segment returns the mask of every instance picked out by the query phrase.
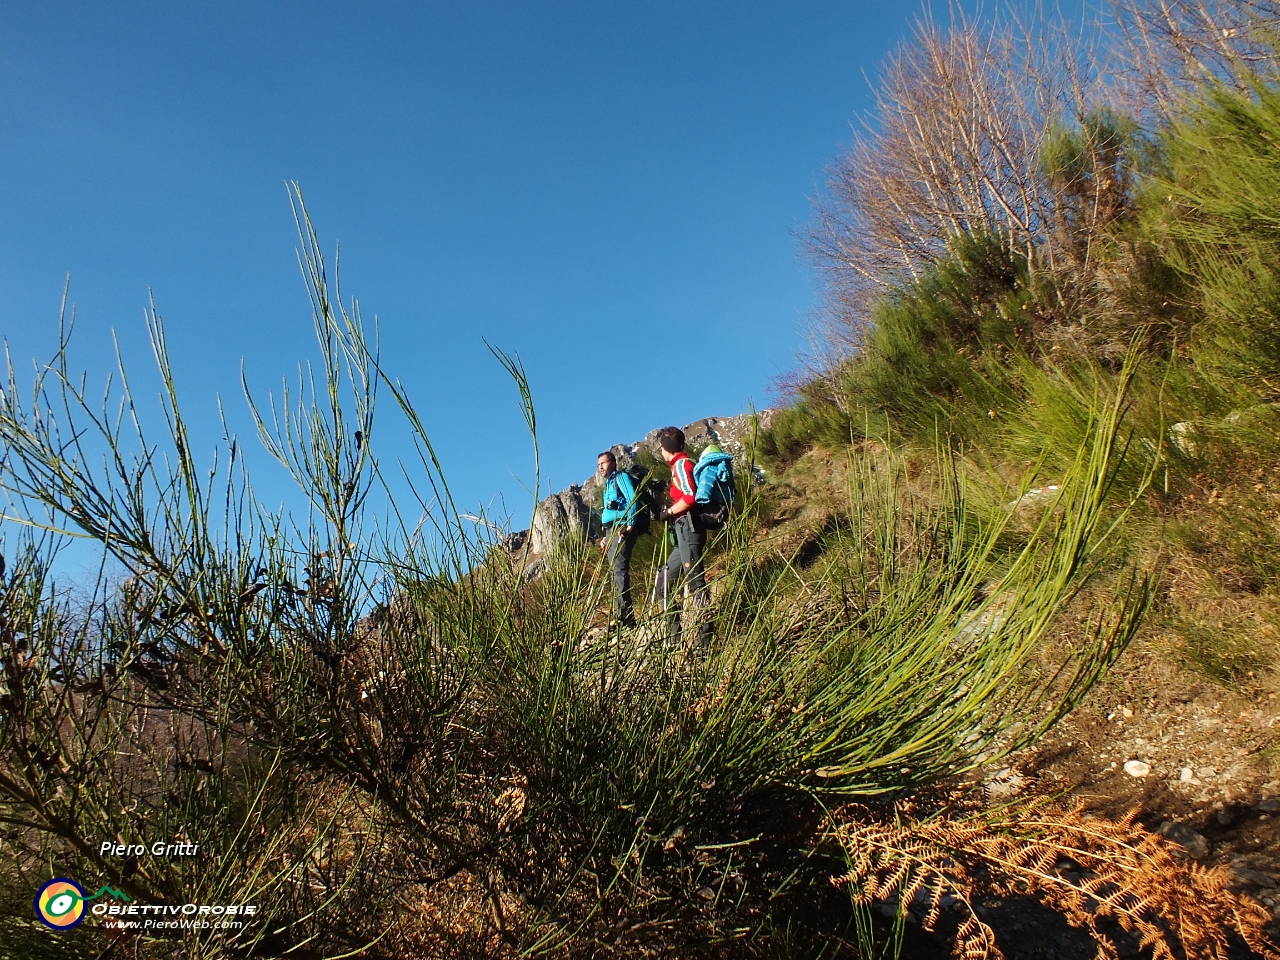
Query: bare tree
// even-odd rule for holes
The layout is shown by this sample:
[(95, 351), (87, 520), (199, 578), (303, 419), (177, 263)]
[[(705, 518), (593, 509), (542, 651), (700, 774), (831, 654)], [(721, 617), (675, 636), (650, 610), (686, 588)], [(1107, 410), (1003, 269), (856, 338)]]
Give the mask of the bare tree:
[(939, 258), (955, 234), (984, 232), (1005, 236), (1011, 246), (1025, 252), (1034, 269), (1056, 269), (1063, 254), (1058, 238), (1064, 218), (1040, 165), (1046, 141), (1065, 123), (1078, 125), (1098, 98), (1104, 72), (1096, 33), (1084, 23), (1075, 26), (1039, 12), (975, 22), (957, 14), (946, 28), (927, 16), (916, 23), (912, 36), (888, 58), (879, 79), (875, 107), (847, 153), (834, 164), (807, 238), (807, 251), (823, 272), (828, 286), (825, 335), (845, 349), (857, 346), (873, 303), (891, 285), (916, 276)]
[(1280, 3), (1275, 0), (1112, 0), (1111, 11), (1118, 29), (1120, 62), (1129, 108), (1139, 115), (1154, 112), (1157, 118), (1169, 116), (1189, 88), (1210, 78), (1244, 89), (1252, 72), (1277, 65), (1277, 41), (1280, 37)]

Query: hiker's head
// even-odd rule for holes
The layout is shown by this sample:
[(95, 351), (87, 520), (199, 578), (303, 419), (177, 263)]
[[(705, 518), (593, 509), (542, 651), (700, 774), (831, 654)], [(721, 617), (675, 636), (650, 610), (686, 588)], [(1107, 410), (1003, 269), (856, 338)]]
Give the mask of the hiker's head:
[(673, 425), (660, 429), (657, 439), (665, 462), (669, 462), (684, 449), (685, 437), (683, 431)]
[(601, 477), (607, 477), (616, 469), (616, 459), (614, 454), (610, 451), (604, 451), (597, 456), (598, 472)]

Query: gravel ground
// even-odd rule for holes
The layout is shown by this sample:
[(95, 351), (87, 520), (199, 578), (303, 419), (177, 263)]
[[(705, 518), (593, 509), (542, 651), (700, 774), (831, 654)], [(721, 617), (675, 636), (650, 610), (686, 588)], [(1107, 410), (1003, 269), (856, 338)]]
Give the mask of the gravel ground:
[[(1140, 822), (1183, 846), (1186, 856), (1204, 865), (1226, 864), (1232, 870), (1238, 890), (1262, 902), (1280, 919), (1280, 701), (1274, 694), (1227, 690), (1148, 640), (1136, 643), (1085, 701), (1034, 748), (1017, 755), (987, 776), (985, 786), (993, 799), (1033, 793), (1083, 800), (1093, 813), (1117, 817), (1140, 805)], [(1097, 956), (1097, 948), (1088, 936), (1067, 926), (1061, 917), (1032, 902), (986, 900), (985, 913), (1008, 960), (1083, 960)], [(1118, 928), (1113, 939), (1122, 957), (1151, 956)], [(932, 945), (922, 937), (916, 954), (922, 957), (932, 952)], [(1279, 922), (1271, 930), (1280, 943)]]

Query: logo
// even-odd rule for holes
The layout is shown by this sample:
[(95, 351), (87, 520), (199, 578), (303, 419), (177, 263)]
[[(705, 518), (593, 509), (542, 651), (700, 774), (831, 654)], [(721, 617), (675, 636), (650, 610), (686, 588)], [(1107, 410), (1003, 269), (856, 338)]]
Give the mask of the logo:
[(93, 896), (86, 896), (84, 890), (75, 881), (65, 878), (54, 878), (44, 884), (37, 893), (34, 902), (35, 911), (39, 919), (51, 928), (58, 930), (68, 930), (80, 924), (84, 920), (86, 902), (96, 899), (105, 893), (129, 901), (129, 897), (122, 892), (104, 885)]
[(54, 878), (41, 887), (35, 898), (35, 909), (38, 917), (49, 927), (60, 930), (70, 929), (82, 922), (85, 912), (85, 892), (75, 881), (64, 878)]

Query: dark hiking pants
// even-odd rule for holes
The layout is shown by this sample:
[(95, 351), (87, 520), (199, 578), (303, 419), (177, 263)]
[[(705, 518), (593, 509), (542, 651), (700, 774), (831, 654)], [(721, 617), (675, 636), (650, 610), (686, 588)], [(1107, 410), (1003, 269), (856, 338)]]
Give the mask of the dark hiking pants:
[[(672, 521), (676, 542), (660, 581), (660, 599), (673, 624), (678, 627), (681, 607), (676, 589), (680, 576), (684, 576), (696, 607), (705, 607), (709, 599), (703, 566), (703, 551), (705, 544), (705, 532), (696, 526), (692, 517), (686, 512)], [(699, 634), (701, 639), (710, 625), (709, 620)]]
[(630, 567), (633, 550), (640, 535), (637, 531), (624, 532), (624, 528), (619, 527), (609, 531), (608, 552), (613, 574), (614, 589), (613, 614), (617, 620), (626, 623), (634, 619), (631, 595), (631, 582)]

